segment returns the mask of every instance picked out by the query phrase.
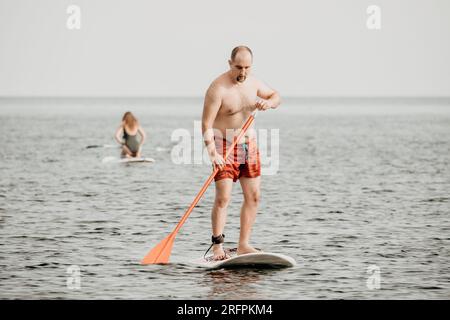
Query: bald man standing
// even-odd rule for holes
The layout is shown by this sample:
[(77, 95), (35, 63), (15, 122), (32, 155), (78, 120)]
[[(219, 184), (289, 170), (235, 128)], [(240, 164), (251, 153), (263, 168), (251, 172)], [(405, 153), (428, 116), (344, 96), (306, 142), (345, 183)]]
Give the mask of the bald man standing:
[(215, 260), (220, 260), (228, 258), (222, 246), (224, 239), (223, 231), (225, 226), (227, 209), (231, 196), (233, 183), (239, 180), (243, 193), (244, 198), (240, 214), (240, 234), (237, 255), (259, 252), (249, 244), (251, 229), (254, 223), (258, 209), (260, 194), (260, 181), (261, 169), (259, 152), (256, 143), (256, 135), (252, 126), (231, 153), (228, 159), (224, 159), (225, 154), (242, 125), (255, 109), (263, 111), (277, 108), (280, 103), (280, 97), (278, 93), (250, 74), (253, 60), (252, 50), (245, 46), (233, 48), (229, 62), (230, 69), (214, 80), (206, 92), (202, 118), (202, 129), (204, 140), (209, 156), (214, 167), (219, 167), (219, 171), (215, 177), (215, 183), (216, 189), (214, 205), (212, 209), (212, 246)]

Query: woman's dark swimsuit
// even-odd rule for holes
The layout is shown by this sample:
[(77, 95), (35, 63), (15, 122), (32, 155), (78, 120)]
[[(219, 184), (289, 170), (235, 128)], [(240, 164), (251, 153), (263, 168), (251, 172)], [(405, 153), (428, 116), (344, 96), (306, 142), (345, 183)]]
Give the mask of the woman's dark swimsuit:
[(137, 136), (138, 136), (137, 132), (135, 135), (129, 135), (124, 128), (123, 131), (123, 138), (125, 142), (125, 144), (128, 148), (133, 154), (133, 156), (137, 156), (136, 155), (139, 150), (139, 142)]

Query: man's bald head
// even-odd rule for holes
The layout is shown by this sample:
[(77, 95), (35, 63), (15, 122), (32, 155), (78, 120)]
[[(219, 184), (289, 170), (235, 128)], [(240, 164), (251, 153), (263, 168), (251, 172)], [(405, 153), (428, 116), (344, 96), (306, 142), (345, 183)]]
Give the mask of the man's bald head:
[(237, 55), (241, 52), (245, 52), (250, 54), (251, 58), (253, 58), (253, 54), (251, 50), (251, 49), (246, 46), (238, 46), (234, 48), (231, 53), (231, 61), (233, 61), (235, 60)]

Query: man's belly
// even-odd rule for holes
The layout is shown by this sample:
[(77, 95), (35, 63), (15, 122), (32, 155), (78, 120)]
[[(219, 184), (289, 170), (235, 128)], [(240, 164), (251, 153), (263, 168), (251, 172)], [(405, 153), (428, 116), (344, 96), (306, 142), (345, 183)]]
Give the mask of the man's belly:
[[(226, 115), (218, 116), (215, 121), (213, 125), (214, 130), (216, 139), (219, 138), (224, 138), (231, 142), (233, 141), (234, 137), (238, 136), (243, 125), (250, 115), (250, 112), (239, 112), (241, 113), (230, 115)], [(256, 138), (256, 133), (252, 124), (248, 129), (245, 135), (237, 142), (240, 144), (245, 142), (245, 137), (251, 138)]]

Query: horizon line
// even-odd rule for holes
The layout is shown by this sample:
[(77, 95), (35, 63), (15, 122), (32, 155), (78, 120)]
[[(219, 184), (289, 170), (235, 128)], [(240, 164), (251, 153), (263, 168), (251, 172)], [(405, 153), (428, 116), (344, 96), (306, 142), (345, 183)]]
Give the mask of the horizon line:
[[(63, 98), (72, 99), (203, 99), (204, 96), (181, 95), (179, 96), (155, 95), (143, 96), (133, 95), (0, 95), (0, 99), (65, 99)], [(446, 96), (432, 96), (425, 95), (421, 96), (397, 95), (390, 95), (382, 96), (378, 95), (374, 96), (370, 95), (339, 95), (319, 96), (313, 95), (309, 96), (293, 95), (287, 95), (281, 98), (284, 99), (312, 99), (316, 100), (325, 99), (383, 99), (422, 99), (420, 100), (429, 99), (450, 99), (450, 95)]]

